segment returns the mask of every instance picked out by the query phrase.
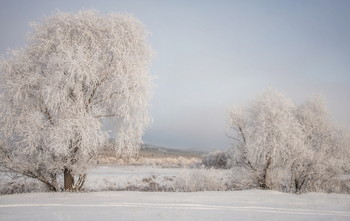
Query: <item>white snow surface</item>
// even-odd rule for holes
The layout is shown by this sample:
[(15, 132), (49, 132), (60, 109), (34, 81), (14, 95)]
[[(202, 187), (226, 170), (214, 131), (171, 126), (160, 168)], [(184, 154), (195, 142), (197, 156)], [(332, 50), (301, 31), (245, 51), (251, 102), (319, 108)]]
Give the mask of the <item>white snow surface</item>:
[(142, 179), (147, 178), (153, 176), (160, 184), (163, 177), (172, 177), (176, 176), (181, 173), (185, 169), (179, 168), (162, 168), (142, 166), (124, 166), (107, 165), (103, 166), (98, 166), (93, 168), (89, 170), (86, 182), (83, 188), (90, 190), (98, 190), (103, 189), (109, 186), (117, 188), (123, 188), (129, 185), (137, 185), (142, 184)]
[(143, 166), (127, 166), (105, 165), (103, 166), (97, 166), (89, 170), (88, 173), (87, 179), (84, 185), (84, 190), (95, 191), (123, 190), (129, 186), (134, 186), (138, 188), (137, 190), (149, 185), (149, 183), (144, 181), (149, 179), (163, 187), (168, 188), (174, 188), (174, 179), (177, 177), (181, 177), (188, 182), (194, 182), (194, 178), (198, 178), (200, 174), (204, 174), (208, 176), (212, 176), (211, 179), (221, 179), (223, 180), (228, 178), (231, 172), (230, 170), (214, 169), (206, 170), (202, 169), (172, 168), (166, 168)]
[(350, 195), (339, 194), (310, 193), (299, 195), (288, 194), (272, 191), (251, 190), (247, 191), (217, 192), (194, 192), (190, 193), (176, 192), (100, 192), (78, 193), (35, 193), (6, 195), (0, 196), (0, 220), (36, 220), (110, 220), (131, 221), (160, 220), (164, 221), (171, 220), (214, 220), (218, 221), (235, 220), (338, 220), (350, 220)]
[[(350, 220), (350, 195), (342, 194), (308, 193), (300, 195), (290, 194), (273, 191), (247, 190), (248, 191), (208, 192), (133, 192), (121, 191), (69, 193), (65, 192), (57, 193), (33, 193), (4, 195), (0, 196), (0, 220), (27, 220), (51, 220), (55, 221), (82, 220), (86, 221), (91, 220), (142, 221), (158, 221), (198, 220), (202, 221), (211, 220), (219, 221), (246, 220), (291, 220)], [(143, 178), (155, 177), (153, 180), (163, 185), (172, 185), (166, 181), (165, 177), (185, 176), (182, 174), (195, 169), (136, 167), (132, 166), (122, 167), (110, 165), (94, 167), (88, 171), (88, 179), (86, 183), (86, 190), (92, 190), (96, 191), (111, 188), (122, 188), (128, 185), (144, 185)], [(229, 171), (224, 170), (213, 170), (209, 172), (225, 177)], [(197, 177), (189, 177), (190, 180)], [(190, 172), (187, 176), (191, 176)]]

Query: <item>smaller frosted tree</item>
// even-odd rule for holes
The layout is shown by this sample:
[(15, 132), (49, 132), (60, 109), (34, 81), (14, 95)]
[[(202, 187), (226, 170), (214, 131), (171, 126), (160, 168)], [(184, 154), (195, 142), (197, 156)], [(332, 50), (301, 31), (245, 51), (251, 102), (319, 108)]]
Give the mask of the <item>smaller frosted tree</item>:
[(233, 167), (243, 167), (253, 175), (246, 175), (253, 178), (252, 182), (258, 187), (270, 189), (276, 189), (295, 192), (314, 191), (323, 189), (327, 182), (338, 175), (341, 171), (341, 167), (345, 168), (348, 163), (345, 156), (349, 156), (349, 151), (344, 132), (339, 129), (330, 123), (323, 103), (318, 97), (308, 99), (306, 103), (298, 107), (290, 100), (281, 94), (271, 90), (268, 90), (262, 94), (249, 106), (245, 109), (239, 109), (235, 108), (230, 111), (229, 118), (229, 123), (234, 135), (229, 135), (234, 141), (233, 148), (230, 150), (232, 162), (231, 163)]
[(231, 122), (236, 124), (231, 126), (238, 128), (239, 134), (244, 144), (239, 144), (240, 153), (243, 157), (244, 163), (248, 163), (249, 167), (256, 173), (259, 186), (263, 188), (270, 188), (269, 172), (274, 168), (288, 164), (288, 160), (294, 156), (300, 143), (301, 132), (294, 114), (296, 108), (292, 102), (281, 94), (271, 90), (269, 90), (259, 96), (257, 100), (253, 103), (247, 111), (247, 119), (240, 119), (241, 114), (233, 114), (236, 112), (231, 112)]
[(102, 119), (109, 118), (115, 122), (116, 140), (116, 153), (127, 156), (138, 150), (142, 135), (149, 122), (148, 101), (150, 96), (151, 80), (147, 72), (152, 51), (146, 42), (147, 33), (140, 21), (129, 15), (112, 13), (104, 17), (92, 9), (74, 14), (60, 12), (44, 19), (41, 24), (34, 24), (34, 31), (30, 36), (29, 45), (22, 50), (12, 51), (8, 57), (1, 60), (1, 102), (0, 119), (1, 123), (0, 134), (4, 142), (0, 148), (0, 164), (10, 170), (40, 180), (52, 190), (57, 191), (60, 186), (57, 182), (58, 176), (64, 174), (64, 190), (79, 190), (85, 181), (85, 171), (87, 166), (107, 140), (107, 134), (103, 129)]

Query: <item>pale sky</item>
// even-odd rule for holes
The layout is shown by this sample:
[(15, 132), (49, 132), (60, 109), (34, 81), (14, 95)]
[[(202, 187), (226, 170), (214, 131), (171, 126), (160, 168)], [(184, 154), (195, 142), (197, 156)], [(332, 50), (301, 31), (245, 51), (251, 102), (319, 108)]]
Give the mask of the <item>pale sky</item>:
[(0, 0), (0, 54), (6, 53), (7, 49), (22, 48), (26, 43), (25, 36), (30, 30), (29, 21), (39, 22), (42, 16), (52, 14), (56, 9), (67, 12), (76, 12), (80, 10), (93, 8), (104, 14), (111, 12), (129, 12), (142, 21), (151, 33), (149, 41), (156, 54), (151, 67), (151, 74), (158, 77), (154, 82), (157, 86), (152, 101), (152, 109), (153, 123), (142, 139), (147, 143), (185, 149), (194, 149), (208, 151), (227, 148), (231, 142), (225, 135), (227, 112), (230, 107), (237, 105), (245, 105), (259, 93), (270, 87), (282, 92), (288, 97), (299, 103), (310, 95), (319, 94), (324, 96), (331, 114), (335, 121), (349, 129), (350, 125), (350, 42), (350, 1), (333, 0), (325, 1), (319, 0), (253, 1), (249, 0), (233, 1), (181, 1), (113, 0), (109, 1), (67, 0), (30, 0)]

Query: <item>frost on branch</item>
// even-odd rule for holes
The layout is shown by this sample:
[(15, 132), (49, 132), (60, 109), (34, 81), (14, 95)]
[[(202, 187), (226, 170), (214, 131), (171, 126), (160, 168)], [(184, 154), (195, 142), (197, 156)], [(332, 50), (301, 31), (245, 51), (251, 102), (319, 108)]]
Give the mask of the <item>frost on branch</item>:
[[(50, 17), (44, 18), (41, 23), (33, 25), (34, 30), (30, 37), (28, 46), (18, 51), (11, 51), (9, 55), (1, 60), (1, 125), (0, 132), (4, 143), (1, 147), (1, 164), (8, 169), (43, 181), (53, 190), (58, 190), (57, 175), (64, 173), (73, 182), (65, 184), (65, 189), (79, 189), (76, 183), (83, 184), (83, 175), (87, 165), (94, 157), (99, 149), (106, 141), (107, 135), (101, 122), (103, 118), (111, 118), (116, 125), (116, 152), (121, 155), (130, 155), (137, 151), (141, 142), (141, 137), (150, 120), (148, 111), (150, 92), (152, 85), (150, 77), (147, 72), (152, 52), (146, 41), (147, 33), (141, 23), (130, 15), (113, 13), (104, 17), (92, 9), (74, 14), (60, 12)], [(74, 183), (74, 175), (79, 176), (79, 180)]]

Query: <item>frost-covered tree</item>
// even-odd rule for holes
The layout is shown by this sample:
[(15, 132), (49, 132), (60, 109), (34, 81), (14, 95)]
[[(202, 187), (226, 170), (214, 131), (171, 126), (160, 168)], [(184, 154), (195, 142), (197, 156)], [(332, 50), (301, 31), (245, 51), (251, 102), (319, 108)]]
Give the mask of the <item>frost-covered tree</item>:
[(341, 168), (346, 168), (349, 164), (346, 156), (349, 156), (349, 147), (344, 132), (332, 124), (329, 119), (324, 105), (321, 99), (317, 97), (308, 99), (304, 104), (298, 107), (290, 100), (281, 94), (272, 90), (268, 90), (262, 94), (249, 106), (245, 109), (239, 109), (235, 108), (230, 111), (229, 118), (229, 123), (234, 135), (229, 135), (235, 141), (232, 149), (228, 152), (231, 156), (231, 167), (242, 167), (251, 173), (248, 177), (253, 177), (252, 181), (257, 187), (275, 189), (294, 192), (315, 191), (324, 188), (322, 186), (341, 172)]
[(295, 155), (300, 144), (301, 131), (294, 114), (296, 107), (292, 102), (281, 94), (271, 90), (269, 90), (259, 96), (257, 100), (248, 108), (246, 115), (246, 119), (242, 118), (243, 115), (236, 110), (231, 112), (230, 117), (232, 123), (231, 127), (235, 128), (239, 132), (241, 144), (238, 144), (239, 151), (236, 151), (239, 155), (245, 164), (256, 173), (259, 186), (263, 188), (270, 188), (269, 172), (274, 168), (287, 164), (289, 159)]
[(23, 49), (10, 52), (8, 56), (1, 59), (1, 91), (0, 131), (2, 140), (0, 156), (0, 164), (12, 171), (43, 181), (53, 191), (59, 190), (58, 177), (64, 174), (64, 190), (79, 190), (84, 183), (86, 167), (106, 141), (108, 133), (103, 130), (102, 120), (109, 117), (115, 122), (116, 150), (117, 154), (128, 156), (138, 150), (142, 135), (150, 120), (148, 111), (150, 92), (152, 85), (148, 70), (152, 52), (146, 41), (147, 33), (141, 23), (131, 15), (114, 13), (104, 16), (93, 10), (87, 10), (75, 14), (59, 12), (52, 16), (44, 18), (41, 23), (33, 25), (34, 30), (29, 39), (29, 44)]

